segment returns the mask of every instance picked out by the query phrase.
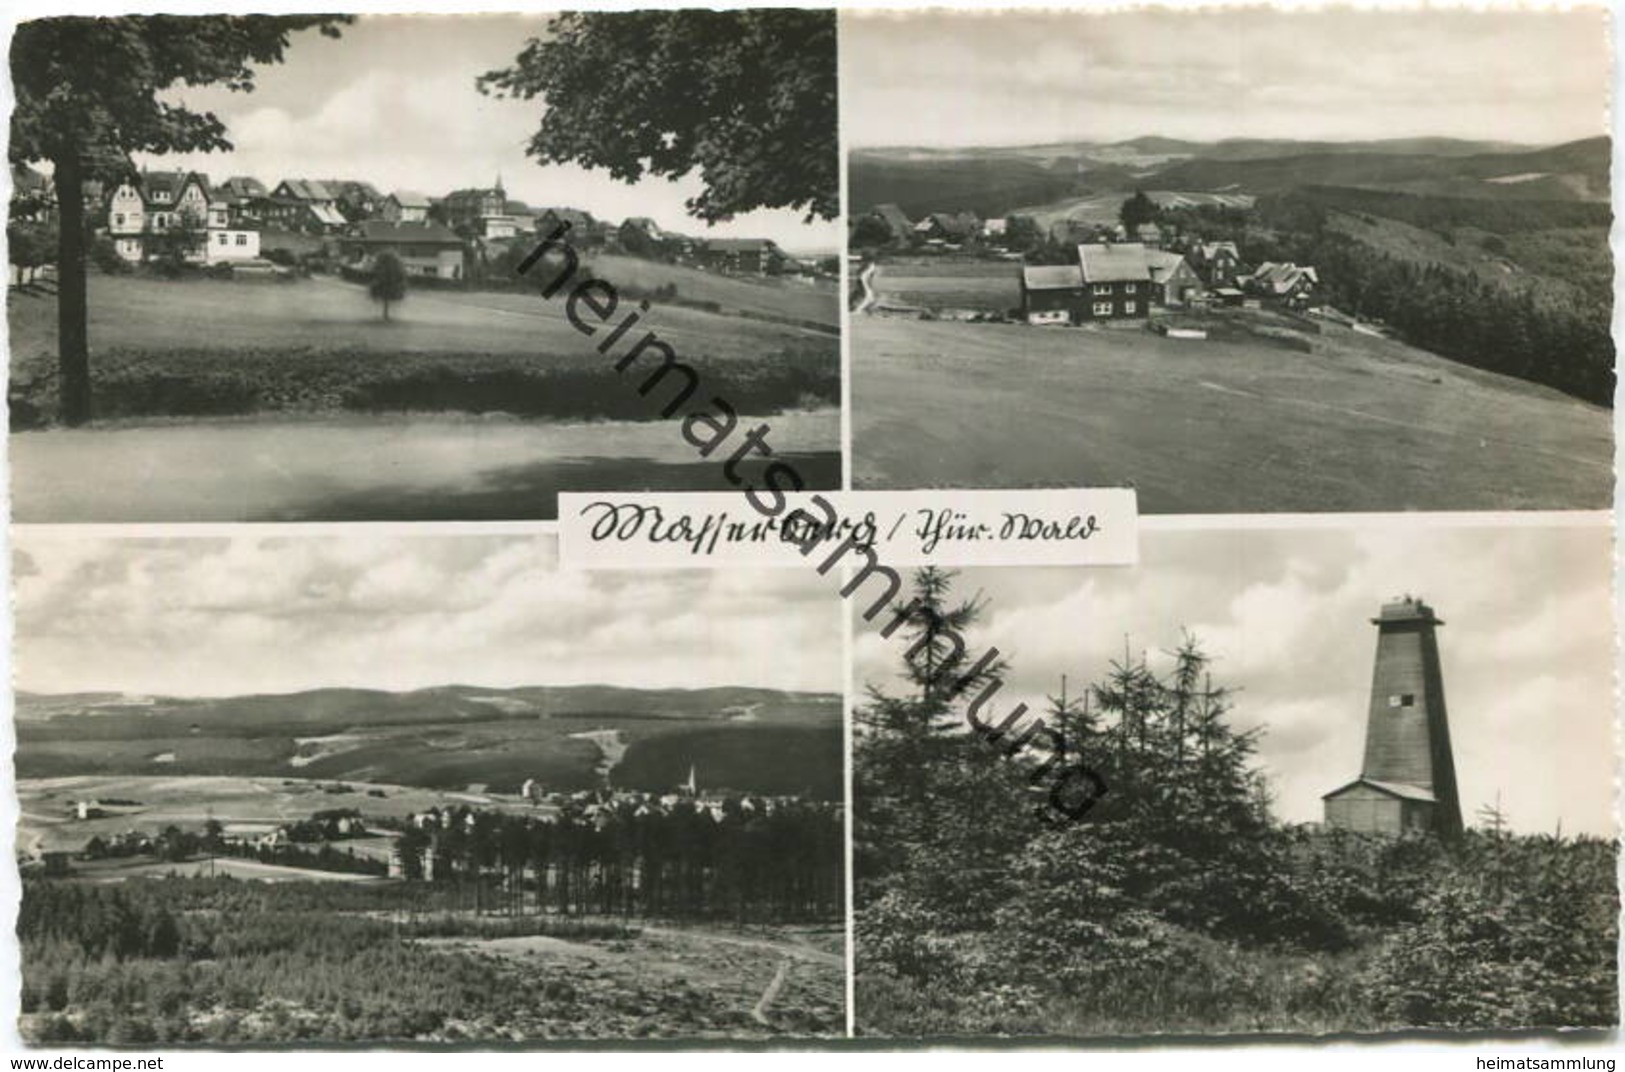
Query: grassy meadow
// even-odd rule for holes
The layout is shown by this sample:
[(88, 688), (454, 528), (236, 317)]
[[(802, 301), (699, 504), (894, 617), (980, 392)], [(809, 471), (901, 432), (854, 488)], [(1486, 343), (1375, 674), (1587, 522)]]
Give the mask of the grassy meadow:
[[(346, 412), (502, 412), (558, 419), (645, 419), (658, 414), (565, 318), (564, 299), (545, 300), (533, 293), (414, 289), (385, 322), (362, 286), (320, 276), (285, 282), (179, 281), (91, 274), (89, 326), (96, 413), (103, 418), (234, 416), (262, 413), (311, 414)], [(759, 319), (767, 308), (781, 308), (787, 318), (835, 321), (834, 291), (786, 281), (760, 283), (706, 276), (712, 301), (754, 317), (657, 304), (642, 322), (698, 370), (713, 393), (730, 399), (742, 413), (834, 404), (839, 396), (839, 346), (830, 331)], [(50, 294), (13, 294), (8, 308), (12, 354), (10, 395), (14, 429), (50, 423), (55, 413), (56, 305)], [(664, 276), (682, 270), (655, 265)]]
[[(1463, 365), (1399, 343), (1322, 323), (1320, 331), (1273, 337), (1246, 330), (1254, 314), (1236, 311), (1237, 330), (1202, 341), (1166, 339), (1141, 327), (1072, 329), (855, 317), (852, 326), (853, 479), (859, 488), (1134, 486), (1144, 512), (1207, 513), (1339, 510), (1604, 508), (1611, 502), (1613, 438), (1609, 411), (1540, 386)], [(1010, 419), (965, 420), (970, 413), (1010, 415)]]

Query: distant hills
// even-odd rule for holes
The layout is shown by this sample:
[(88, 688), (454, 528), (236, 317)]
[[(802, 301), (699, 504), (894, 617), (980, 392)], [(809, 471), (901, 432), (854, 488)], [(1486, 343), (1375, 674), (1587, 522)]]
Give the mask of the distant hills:
[(88, 738), (116, 735), (148, 736), (164, 731), (242, 734), (249, 731), (295, 730), (303, 734), (402, 725), (600, 716), (728, 721), (751, 711), (761, 720), (798, 721), (840, 720), (840, 698), (832, 694), (799, 693), (743, 687), (645, 690), (595, 685), (497, 688), (449, 685), (404, 692), (354, 688), (324, 688), (284, 694), (260, 694), (214, 698), (161, 697), (110, 693), (39, 694), (24, 691), (16, 693), (16, 717), (19, 723), (53, 725), (56, 733), (81, 732)]
[(753, 792), (840, 795), (843, 700), (838, 695), (737, 687), (644, 690), (604, 686), (534, 686), (503, 688), (450, 685), (404, 692), (329, 687), (290, 694), (189, 698), (94, 693), (17, 695), (17, 776), (24, 778), (101, 774), (276, 776), (365, 781), (448, 789), (479, 785), (510, 792), (531, 777), (552, 788), (577, 789), (600, 785), (604, 730), (624, 749), (612, 781), (621, 787), (667, 789), (694, 765), (707, 785)]
[(1236, 139), (1202, 143), (1153, 136), (1109, 143), (1081, 141), (1030, 146), (952, 149), (908, 147), (857, 150), (851, 154), (849, 184), (852, 204), (858, 212), (889, 201), (915, 217), (933, 211), (971, 210), (986, 216), (1069, 197), (1136, 188), (1263, 194), (1305, 185), (1356, 187), (1441, 196), (1499, 199), (1608, 201), (1611, 142), (1606, 136), (1546, 147), (1442, 138), (1413, 138), (1342, 142)]

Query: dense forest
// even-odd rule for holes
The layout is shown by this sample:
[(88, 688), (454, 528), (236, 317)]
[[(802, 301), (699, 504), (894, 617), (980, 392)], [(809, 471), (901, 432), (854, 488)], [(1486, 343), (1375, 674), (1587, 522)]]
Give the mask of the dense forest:
[[(1611, 273), (1606, 256), (1609, 206), (1577, 202), (1499, 202), (1309, 187), (1259, 199), (1255, 209), (1257, 228), (1247, 231), (1240, 251), (1248, 263), (1285, 260), (1316, 267), (1321, 281), (1320, 298), (1354, 316), (1383, 321), (1409, 343), (1481, 369), (1549, 386), (1599, 405), (1612, 406), (1614, 388), (1614, 348), (1611, 336)], [(1536, 268), (1535, 274), (1491, 278), (1444, 263), (1421, 263), (1358, 240), (1331, 225), (1334, 212), (1365, 214), (1374, 222), (1388, 218), (1433, 232), (1450, 244), (1468, 230), (1485, 251)]]
[(857, 1014), (860, 1033), (915, 1035), (1019, 1034), (1102, 1035), (1171, 1032), (1326, 1031), (1612, 1025), (1616, 1020), (1617, 889), (1615, 847), (1606, 841), (1473, 832), (1455, 846), (1424, 836), (1390, 839), (1283, 824), (1271, 815), (1268, 790), (1253, 761), (1256, 737), (1231, 725), (1232, 691), (1212, 680), (1208, 656), (1189, 636), (1159, 669), (1127, 655), (1088, 689), (1056, 696), (1042, 716), (1070, 752), (1101, 774), (1108, 791), (1078, 822), (1061, 821), (1047, 803), (1038, 774), (1050, 757), (1018, 751), (1012, 759), (964, 726), (964, 688), (942, 686), (962, 670), (942, 636), (974, 622), (982, 607), (953, 599), (950, 574), (928, 569), (916, 577), (904, 695), (870, 692), (854, 747)]
[(631, 917), (732, 920), (737, 923), (838, 918), (844, 910), (843, 828), (838, 808), (822, 803), (727, 798), (716, 815), (689, 802), (652, 810), (626, 801), (592, 811), (571, 810), (550, 821), (498, 812), (461, 808), (448, 810), (427, 830), (410, 825), (396, 842), (406, 877), (456, 887), (478, 908), (497, 908), (512, 913), (604, 914)]

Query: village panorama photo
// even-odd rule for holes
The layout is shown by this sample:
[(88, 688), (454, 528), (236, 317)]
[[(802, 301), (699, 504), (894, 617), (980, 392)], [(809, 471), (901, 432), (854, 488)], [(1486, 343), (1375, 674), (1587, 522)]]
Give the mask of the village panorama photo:
[(1609, 87), (1607, 23), (1603, 11), (1276, 11), (1256, 9), (1187, 11), (842, 13), (842, 129), (848, 145), (852, 473), (857, 488), (1133, 486), (1147, 514), (1608, 508), (1613, 494)]
[[(25, 522), (552, 520), (559, 490), (733, 490), (665, 416), (674, 397), (725, 398), (740, 421), (772, 417), (775, 448), (815, 490), (841, 484), (836, 20), (832, 11), (670, 11), (468, 16), (46, 18), (21, 24), (12, 42), (10, 412), (13, 517)], [(597, 281), (642, 322), (612, 355), (573, 329), (564, 301), (546, 302), (538, 291), (555, 273), (518, 271), (543, 239), (564, 233), (580, 263), (574, 282)], [(634, 58), (643, 78), (621, 77)]]
[(36, 1045), (520, 1044), (558, 1040), (815, 1038), (846, 1032), (841, 600), (812, 571), (558, 571), (553, 537), (450, 535), (181, 539), (69, 537), (24, 530), (15, 538), (17, 769), (22, 1039)]

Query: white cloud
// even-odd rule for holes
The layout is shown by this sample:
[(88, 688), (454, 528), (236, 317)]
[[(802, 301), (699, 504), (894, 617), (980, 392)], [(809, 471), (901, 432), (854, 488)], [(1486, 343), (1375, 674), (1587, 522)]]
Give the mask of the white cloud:
[(659, 574), (558, 571), (552, 538), (449, 536), (204, 540), (31, 539), (26, 532), (17, 536), (17, 681), (20, 688), (44, 691), (115, 690), (190, 695), (212, 695), (344, 685), (402, 689), (461, 682), (494, 685), (597, 683), (652, 687), (732, 684), (838, 692), (843, 682), (838, 594), (818, 576), (794, 570)]

